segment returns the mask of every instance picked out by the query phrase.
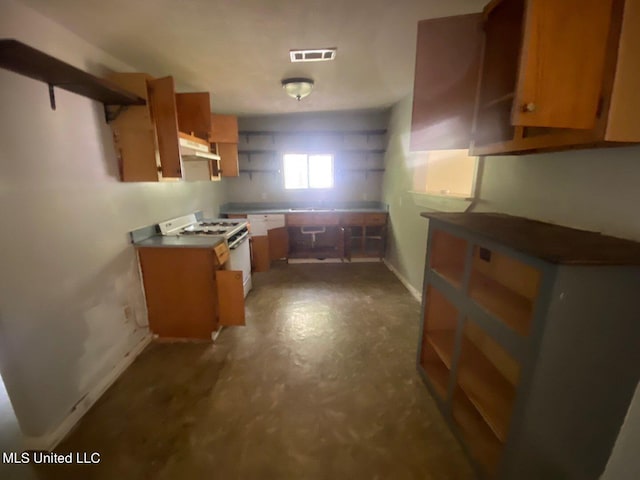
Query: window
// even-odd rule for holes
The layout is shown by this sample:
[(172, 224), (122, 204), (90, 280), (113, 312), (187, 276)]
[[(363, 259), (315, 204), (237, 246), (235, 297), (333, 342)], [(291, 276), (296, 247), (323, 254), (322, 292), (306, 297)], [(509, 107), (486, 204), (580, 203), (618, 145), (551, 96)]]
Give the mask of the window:
[(324, 189), (333, 187), (333, 156), (329, 154), (284, 154), (283, 159), (285, 189)]
[(414, 155), (413, 162), (415, 166), (413, 181), (413, 192), (456, 197), (473, 197), (476, 175), (477, 157), (470, 157), (467, 150), (440, 150), (442, 151), (418, 152)]

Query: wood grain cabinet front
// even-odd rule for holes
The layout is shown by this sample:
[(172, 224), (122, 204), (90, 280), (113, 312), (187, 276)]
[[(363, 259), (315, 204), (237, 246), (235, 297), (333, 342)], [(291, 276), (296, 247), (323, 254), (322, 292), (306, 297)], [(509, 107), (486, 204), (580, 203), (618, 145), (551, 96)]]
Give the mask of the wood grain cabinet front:
[(244, 300), (242, 272), (227, 270), (228, 248), (223, 242), (215, 248), (138, 248), (138, 252), (148, 312), (150, 331), (162, 338), (186, 338), (211, 340), (212, 334), (222, 326), (231, 325), (244, 325)]
[(637, 26), (640, 21), (640, 3), (636, 0), (570, 0), (559, 2), (548, 0), (503, 0), (491, 2), (485, 10), (485, 38), (484, 55), (477, 95), (477, 103), (471, 153), (477, 155), (493, 154), (526, 153), (531, 151), (600, 146), (611, 146), (640, 141), (640, 95), (635, 85), (640, 79), (640, 58), (631, 52), (640, 39)]
[(172, 77), (167, 77), (156, 79), (144, 73), (115, 73), (108, 76), (109, 80), (147, 100), (147, 105), (126, 107), (110, 124), (112, 131), (118, 159), (120, 177), (123, 182), (175, 180), (182, 177), (178, 137), (174, 83)]
[[(424, 21), (419, 24), (411, 150), (427, 150), (469, 147), (472, 155), (506, 154), (612, 146), (640, 142), (640, 94), (636, 86), (640, 79), (640, 57), (633, 52), (640, 41), (640, 0), (492, 0), (481, 15), (469, 15)], [(477, 79), (475, 88), (469, 89), (473, 78)], [(462, 36), (458, 26), (467, 25)], [(480, 36), (477, 27), (482, 24)]]
[(209, 139), (211, 128), (210, 101), (210, 94), (207, 92), (196, 92), (194, 93), (180, 93), (176, 94), (176, 103), (178, 124), (180, 132), (189, 134), (205, 140)]
[(238, 145), (239, 137), (237, 116), (216, 114), (210, 113), (210, 125), (209, 140), (211, 144), (215, 144), (215, 149), (221, 158), (221, 177), (239, 177)]

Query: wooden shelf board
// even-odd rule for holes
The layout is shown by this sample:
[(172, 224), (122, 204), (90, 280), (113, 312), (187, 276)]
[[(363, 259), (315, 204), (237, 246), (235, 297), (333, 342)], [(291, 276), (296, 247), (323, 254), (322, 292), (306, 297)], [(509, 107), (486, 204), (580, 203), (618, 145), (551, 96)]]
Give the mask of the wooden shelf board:
[(431, 267), (431, 270), (444, 279), (448, 283), (452, 285), (457, 289), (460, 289), (462, 286), (462, 279), (464, 271), (459, 269), (459, 268), (447, 266), (440, 266), (436, 267)]
[(472, 455), (490, 474), (494, 474), (499, 462), (502, 452), (503, 446), (490, 430), (463, 392), (457, 391), (453, 398), (452, 405), (452, 412), (454, 420), (460, 431)]
[(274, 130), (269, 131), (267, 130), (243, 130), (239, 131), (239, 135), (262, 135), (269, 136), (273, 135), (278, 136), (278, 135), (285, 136), (312, 136), (335, 135), (339, 136), (356, 135), (365, 135), (369, 136), (382, 135), (386, 134), (387, 130), (385, 129), (366, 129), (364, 130), (324, 130), (302, 131)]
[(474, 344), (467, 339), (463, 339), (463, 344), (457, 374), (457, 383), (485, 421), (490, 429), (501, 442), (505, 442), (508, 431), (512, 409), (515, 398), (515, 389), (509, 382), (477, 348)]
[(450, 373), (446, 366), (440, 362), (432, 361), (422, 362), (422, 366), (433, 387), (443, 400), (447, 398), (447, 391)]
[(449, 370), (451, 369), (455, 340), (455, 330), (434, 330), (432, 331), (427, 331), (426, 336), (427, 340), (442, 361)]
[(45, 83), (49, 85), (69, 91), (100, 102), (106, 105), (145, 105), (146, 100), (121, 88), (114, 83), (97, 77), (33, 48), (14, 39), (2, 39), (0, 43), (0, 67)]
[(487, 102), (483, 105), (483, 108), (489, 108), (514, 99), (515, 98), (515, 94), (514, 92), (510, 92), (510, 93), (500, 96)]
[(468, 294), (477, 304), (490, 312), (500, 320), (521, 335), (526, 336), (529, 334), (533, 307), (531, 301), (496, 281), (474, 270), (470, 281)]

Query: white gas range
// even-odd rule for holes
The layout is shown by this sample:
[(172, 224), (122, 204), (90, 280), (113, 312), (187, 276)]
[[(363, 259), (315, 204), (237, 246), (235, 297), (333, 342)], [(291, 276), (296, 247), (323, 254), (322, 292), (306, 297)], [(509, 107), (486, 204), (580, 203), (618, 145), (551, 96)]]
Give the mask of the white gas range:
[(241, 270), (243, 274), (244, 296), (246, 297), (252, 287), (251, 272), (251, 265), (249, 241), (248, 221), (241, 219), (206, 219), (198, 220), (195, 213), (165, 221), (157, 225), (161, 235), (192, 236), (216, 236), (224, 238), (228, 245), (230, 254), (227, 270)]

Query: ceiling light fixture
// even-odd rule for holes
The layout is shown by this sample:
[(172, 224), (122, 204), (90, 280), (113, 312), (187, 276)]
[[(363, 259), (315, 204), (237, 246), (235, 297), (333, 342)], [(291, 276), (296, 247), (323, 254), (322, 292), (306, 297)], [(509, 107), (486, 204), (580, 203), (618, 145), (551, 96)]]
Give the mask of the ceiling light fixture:
[(307, 78), (289, 78), (282, 80), (282, 86), (287, 94), (293, 98), (297, 99), (299, 101), (307, 96), (311, 93), (314, 86), (314, 80)]

